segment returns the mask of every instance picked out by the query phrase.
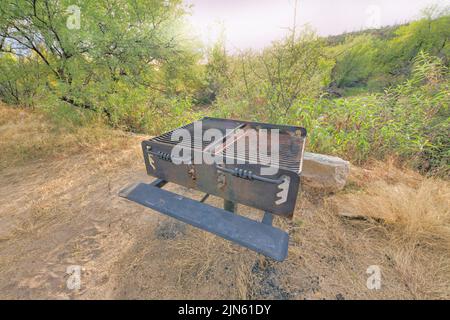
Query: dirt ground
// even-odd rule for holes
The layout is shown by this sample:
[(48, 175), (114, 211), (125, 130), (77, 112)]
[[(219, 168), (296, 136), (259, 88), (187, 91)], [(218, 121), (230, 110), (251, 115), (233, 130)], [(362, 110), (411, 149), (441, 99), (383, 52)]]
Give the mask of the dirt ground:
[[(119, 190), (135, 181), (149, 182), (153, 179), (145, 174), (137, 138), (134, 146), (121, 151), (77, 154), (48, 161), (36, 161), (20, 167), (8, 168), (0, 172), (0, 298), (5, 299), (203, 299), (351, 299), (428, 298), (434, 295), (420, 287), (411, 285), (411, 281), (399, 268), (396, 258), (386, 245), (388, 240), (372, 222), (338, 217), (327, 199), (331, 196), (304, 192), (299, 199), (294, 220), (289, 222), (276, 218), (275, 224), (290, 232), (290, 246), (288, 259), (280, 264), (246, 249), (118, 197)], [(380, 290), (367, 289), (366, 283), (369, 276), (366, 272), (370, 265), (378, 265), (382, 272), (382, 285)], [(81, 285), (79, 289), (69, 289), (67, 285), (70, 275), (67, 268), (74, 265), (81, 267)], [(199, 200), (203, 194), (169, 183), (165, 188)], [(239, 212), (260, 219), (262, 213), (240, 205)], [(210, 197), (206, 202), (220, 207), (220, 199)]]

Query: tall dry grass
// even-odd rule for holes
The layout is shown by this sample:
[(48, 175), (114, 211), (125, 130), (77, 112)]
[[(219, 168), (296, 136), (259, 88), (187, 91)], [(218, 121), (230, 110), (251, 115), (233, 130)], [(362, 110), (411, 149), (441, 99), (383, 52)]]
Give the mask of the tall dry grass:
[(8, 167), (19, 166), (36, 160), (49, 159), (57, 157), (63, 157), (83, 151), (106, 149), (126, 148), (132, 140), (123, 132), (116, 130), (111, 130), (101, 123), (97, 122), (88, 123), (86, 126), (75, 125), (68, 122), (63, 124), (53, 122), (48, 115), (28, 109), (15, 107), (10, 107), (0, 103), (0, 170)]
[(450, 249), (450, 184), (446, 181), (429, 178), (422, 181), (414, 188), (403, 183), (390, 184), (385, 181), (375, 181), (363, 192), (359, 194), (347, 194), (339, 198), (339, 201), (343, 207), (348, 207), (354, 213), (361, 216), (382, 220), (386, 226), (390, 228), (394, 231), (404, 240), (423, 243), (429, 245), (439, 245)]
[[(337, 205), (337, 213), (347, 217), (365, 218), (369, 227), (376, 229), (379, 233), (378, 241), (379, 249), (388, 256), (398, 274), (414, 298), (450, 298), (450, 182), (445, 180), (421, 177), (414, 173), (378, 163), (370, 170), (366, 170), (366, 174), (361, 174), (361, 168), (353, 179), (362, 186), (362, 191), (336, 195), (332, 201)], [(364, 181), (360, 178), (371, 176), (371, 180)]]

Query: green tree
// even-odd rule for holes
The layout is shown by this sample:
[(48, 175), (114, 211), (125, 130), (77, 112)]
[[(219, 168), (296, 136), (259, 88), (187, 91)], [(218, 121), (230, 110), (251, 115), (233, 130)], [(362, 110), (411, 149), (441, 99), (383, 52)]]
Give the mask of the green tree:
[[(187, 60), (190, 64), (195, 63), (195, 59), (186, 57), (190, 55), (189, 48), (184, 43), (186, 38), (182, 18), (185, 12), (181, 1), (143, 0), (88, 0), (84, 1), (62, 0), (19, 0), (0, 3), (0, 50), (14, 55), (35, 54), (50, 73), (49, 79), (43, 79), (49, 91), (59, 99), (75, 107), (103, 112), (113, 124), (121, 118), (130, 114), (131, 107), (148, 103), (148, 97), (163, 93), (167, 90), (164, 71), (181, 69)], [(69, 23), (75, 18), (78, 8), (80, 13), (79, 25)], [(145, 110), (137, 110), (141, 117)]]
[(334, 62), (324, 53), (324, 42), (309, 30), (305, 30), (294, 37), (290, 35), (282, 40), (275, 42), (261, 52), (246, 51), (229, 59), (228, 64), (229, 86), (222, 90), (216, 103), (227, 116), (237, 116), (236, 112), (243, 116), (268, 121), (279, 122), (283, 120), (297, 100), (306, 98), (317, 97), (322, 94), (322, 89), (327, 86), (330, 80), (330, 72)]
[(200, 96), (199, 102), (209, 104), (216, 100), (217, 96), (221, 94), (225, 88), (230, 86), (230, 60), (226, 50), (224, 31), (215, 43), (211, 47), (206, 49), (206, 55), (207, 61), (204, 72), (205, 84)]

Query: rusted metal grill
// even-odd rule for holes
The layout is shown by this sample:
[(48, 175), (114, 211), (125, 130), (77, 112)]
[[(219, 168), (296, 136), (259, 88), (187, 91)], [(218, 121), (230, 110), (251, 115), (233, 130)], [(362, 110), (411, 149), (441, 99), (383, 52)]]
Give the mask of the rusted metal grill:
[[(306, 134), (306, 129), (299, 127), (270, 124), (208, 117), (143, 142), (142, 147), (147, 173), (157, 178), (153, 184), (137, 184), (122, 190), (121, 196), (218, 235), (278, 260), (283, 260), (287, 254), (288, 236), (285, 232), (272, 226), (272, 214), (288, 218), (292, 217), (299, 188)], [(207, 193), (200, 203), (161, 189), (168, 181)], [(260, 223), (234, 213), (236, 203), (247, 205), (264, 211), (264, 218)], [(223, 198), (225, 210), (202, 203), (210, 194)], [(206, 155), (210, 161), (205, 161)]]

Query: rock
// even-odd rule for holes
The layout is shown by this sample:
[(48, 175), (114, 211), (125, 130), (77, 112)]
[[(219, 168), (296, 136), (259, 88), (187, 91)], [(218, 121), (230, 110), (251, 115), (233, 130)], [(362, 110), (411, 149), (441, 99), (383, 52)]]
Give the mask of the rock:
[(349, 162), (337, 157), (313, 153), (305, 152), (304, 157), (302, 175), (302, 179), (303, 185), (314, 188), (323, 189), (329, 191), (337, 191), (343, 189), (346, 183), (349, 172)]

